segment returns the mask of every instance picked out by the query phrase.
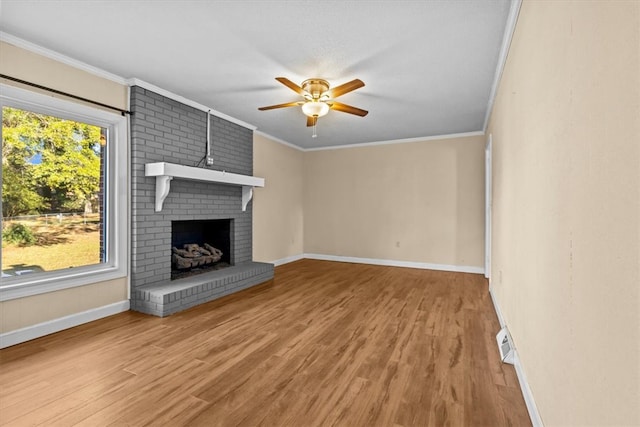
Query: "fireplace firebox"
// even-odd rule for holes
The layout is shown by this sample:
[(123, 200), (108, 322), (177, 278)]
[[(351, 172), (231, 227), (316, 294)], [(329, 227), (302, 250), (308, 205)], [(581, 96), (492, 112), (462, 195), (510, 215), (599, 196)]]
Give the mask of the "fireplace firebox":
[(171, 221), (171, 237), (172, 257), (171, 280), (179, 279), (235, 265), (233, 253), (233, 219), (217, 219), (215, 220), (199, 220)]

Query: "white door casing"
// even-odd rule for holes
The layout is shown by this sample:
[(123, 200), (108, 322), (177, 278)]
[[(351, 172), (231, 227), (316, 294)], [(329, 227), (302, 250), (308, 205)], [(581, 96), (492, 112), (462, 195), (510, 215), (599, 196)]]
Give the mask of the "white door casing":
[(491, 223), (492, 201), (492, 136), (490, 133), (485, 148), (485, 277), (490, 280), (491, 274)]

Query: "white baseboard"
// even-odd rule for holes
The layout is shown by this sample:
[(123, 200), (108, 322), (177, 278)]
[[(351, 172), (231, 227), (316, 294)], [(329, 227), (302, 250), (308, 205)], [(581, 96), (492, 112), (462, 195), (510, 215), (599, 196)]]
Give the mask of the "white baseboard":
[(484, 267), (447, 265), (417, 262), (393, 260), (368, 258), (350, 257), (309, 253), (305, 253), (304, 258), (320, 260), (355, 263), (378, 265), (432, 270), (458, 272), (480, 274), (484, 273)]
[(130, 306), (129, 300), (126, 300), (104, 306), (41, 323), (16, 330), (0, 334), (0, 348), (4, 348), (57, 332), (112, 315), (129, 310)]
[[(516, 347), (514, 350), (514, 366), (525, 402), (533, 427), (544, 427), (543, 423), (537, 408), (532, 392), (530, 388), (520, 359)], [(501, 311), (500, 306), (495, 295), (490, 285), (489, 292), (501, 327), (506, 327), (506, 322)], [(514, 346), (516, 341), (511, 333)]]
[(300, 260), (304, 258), (304, 254), (298, 254), (296, 255), (295, 255), (279, 259), (271, 262), (274, 266), (278, 266), (286, 264), (292, 262)]
[(489, 293), (491, 297), (495, 311), (497, 315), (501, 328), (505, 327), (506, 323), (502, 314), (500, 307), (492, 290), (491, 285), (489, 285)]
[(516, 348), (514, 351), (514, 365), (521, 389), (525, 402), (533, 427), (544, 427), (543, 423), (534, 400), (532, 392), (530, 388), (524, 372), (523, 367)]

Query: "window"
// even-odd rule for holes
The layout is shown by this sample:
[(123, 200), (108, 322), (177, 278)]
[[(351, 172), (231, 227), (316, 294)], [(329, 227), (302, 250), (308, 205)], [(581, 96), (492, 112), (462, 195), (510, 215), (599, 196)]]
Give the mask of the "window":
[(78, 104), (3, 85), (0, 92), (2, 123), (2, 232), (0, 301), (125, 276), (127, 258), (126, 119), (118, 115)]

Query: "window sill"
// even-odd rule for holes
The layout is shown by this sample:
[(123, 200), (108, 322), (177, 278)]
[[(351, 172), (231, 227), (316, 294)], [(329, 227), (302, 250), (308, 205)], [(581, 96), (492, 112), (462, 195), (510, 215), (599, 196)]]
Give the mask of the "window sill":
[(5, 278), (0, 286), (0, 302), (52, 292), (126, 277), (126, 272), (124, 268), (119, 268), (112, 266), (91, 266), (84, 268), (74, 268), (72, 273), (61, 271), (52, 272), (51, 274), (36, 274), (41, 277), (33, 278), (28, 275), (24, 275), (9, 282), (8, 284)]

